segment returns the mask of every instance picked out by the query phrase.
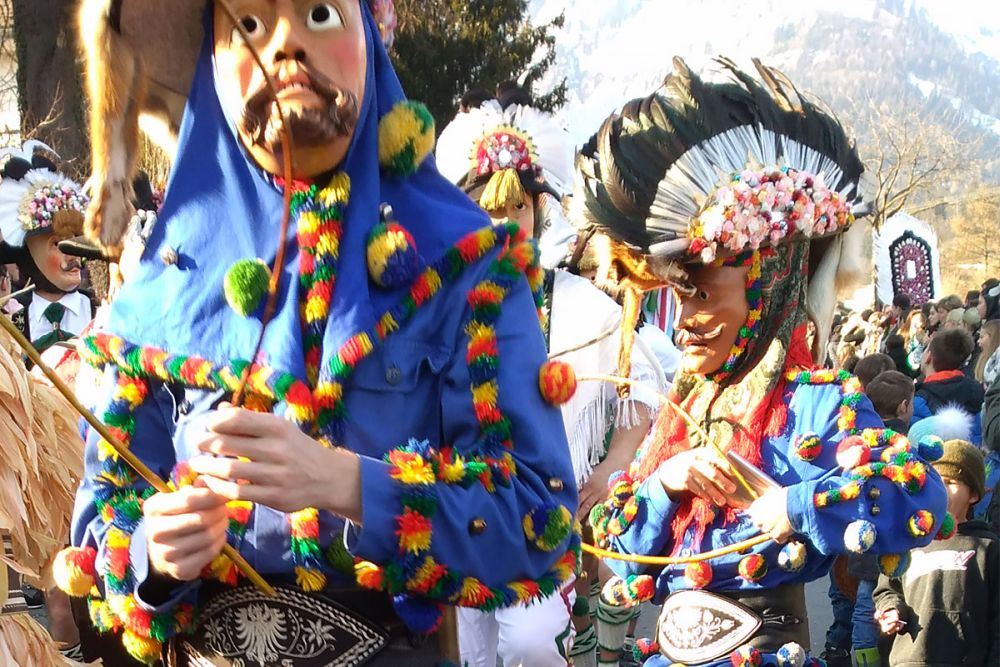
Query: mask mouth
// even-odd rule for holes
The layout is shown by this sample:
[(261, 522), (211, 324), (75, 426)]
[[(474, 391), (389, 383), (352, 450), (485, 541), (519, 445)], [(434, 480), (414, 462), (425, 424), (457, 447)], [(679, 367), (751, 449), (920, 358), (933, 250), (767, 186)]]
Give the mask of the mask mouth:
[(278, 99), (306, 92), (314, 93), (320, 100), (320, 105), (301, 107), (285, 102), (282, 106), (288, 118), (293, 140), (296, 144), (306, 146), (317, 146), (326, 144), (338, 139), (350, 137), (358, 123), (359, 111), (357, 97), (324, 76), (299, 63), (290, 74), (284, 68), (271, 74), (277, 85), (277, 98), (273, 89), (265, 82), (247, 99), (239, 124), (240, 131), (251, 139), (252, 144), (277, 152), (281, 145), (283, 128), (278, 110)]
[(694, 329), (681, 327), (677, 331), (676, 335), (677, 343), (683, 347), (692, 346), (703, 346), (719, 338), (725, 329), (725, 324), (720, 324), (710, 329)]

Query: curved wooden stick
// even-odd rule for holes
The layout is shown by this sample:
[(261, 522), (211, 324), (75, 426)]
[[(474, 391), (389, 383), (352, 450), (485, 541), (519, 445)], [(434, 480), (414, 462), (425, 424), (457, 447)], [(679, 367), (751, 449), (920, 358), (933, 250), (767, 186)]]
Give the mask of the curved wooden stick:
[[(52, 383), (55, 388), (87, 422), (115, 451), (132, 469), (158, 492), (168, 493), (173, 490), (149, 468), (132, 452), (113, 436), (108, 428), (89, 410), (81, 404), (74, 393), (52, 369), (44, 363), (41, 356), (7, 316), (0, 315), (0, 326), (10, 334), (21, 349)], [(223, 548), (222, 554), (228, 557), (245, 576), (265, 594), (273, 597), (277, 593), (228, 542)]]
[(658, 565), (662, 566), (686, 564), (706, 561), (733, 553), (739, 553), (772, 540), (770, 536), (762, 534), (753, 538), (722, 548), (687, 557), (665, 557), (615, 553), (584, 543), (581, 546), (584, 551), (601, 558), (647, 565)]

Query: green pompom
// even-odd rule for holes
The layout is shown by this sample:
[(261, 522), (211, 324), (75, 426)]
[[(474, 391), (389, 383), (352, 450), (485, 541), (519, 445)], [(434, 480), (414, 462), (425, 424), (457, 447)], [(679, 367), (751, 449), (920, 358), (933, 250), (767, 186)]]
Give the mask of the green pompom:
[(338, 537), (333, 540), (327, 551), (327, 559), (332, 568), (338, 572), (348, 575), (353, 575), (354, 571), (354, 558), (348, 551), (342, 539)]
[(254, 313), (260, 306), (268, 291), (270, 280), (270, 270), (262, 260), (241, 260), (235, 263), (226, 273), (224, 283), (224, 291), (227, 302), (234, 311), (244, 317)]

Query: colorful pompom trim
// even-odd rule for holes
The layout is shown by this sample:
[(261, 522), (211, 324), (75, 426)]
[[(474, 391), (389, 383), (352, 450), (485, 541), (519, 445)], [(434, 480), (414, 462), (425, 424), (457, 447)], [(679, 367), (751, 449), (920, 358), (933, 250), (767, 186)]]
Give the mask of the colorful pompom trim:
[(763, 663), (763, 658), (761, 653), (758, 649), (748, 646), (744, 646), (733, 652), (730, 656), (732, 667), (761, 667)]
[(811, 462), (817, 459), (822, 453), (822, 443), (818, 435), (814, 433), (807, 433), (796, 436), (794, 447), (797, 457), (806, 462)]
[(944, 455), (944, 442), (940, 437), (933, 435), (929, 435), (920, 439), (918, 446), (918, 453), (921, 458), (930, 463), (938, 461)]
[(525, 515), (522, 523), (525, 535), (528, 541), (541, 551), (548, 552), (556, 550), (566, 539), (570, 535), (573, 525), (573, 515), (565, 506), (559, 505), (557, 506), (546, 506), (537, 508)]
[(907, 520), (907, 528), (910, 535), (915, 538), (925, 537), (931, 534), (935, 525), (935, 520), (933, 515), (930, 511), (924, 510), (918, 510)]
[(878, 557), (878, 566), (881, 573), (890, 578), (895, 579), (901, 578), (908, 569), (912, 561), (911, 553), (906, 552), (901, 554), (883, 554)]
[(806, 659), (806, 651), (800, 644), (792, 642), (781, 646), (775, 654), (775, 656), (778, 667), (804, 667)]
[(602, 588), (601, 597), (608, 604), (615, 607), (630, 608), (652, 599), (656, 591), (654, 579), (649, 575), (630, 575), (624, 579), (616, 576), (611, 578)]
[(412, 235), (403, 227), (396, 222), (384, 221), (376, 225), (369, 234), (366, 254), (369, 274), (373, 282), (382, 288), (391, 289), (401, 288), (412, 283), (421, 270), (421, 260)]
[(759, 554), (751, 554), (741, 559), (738, 565), (738, 573), (744, 580), (750, 583), (758, 583), (767, 575), (768, 569), (765, 558)]
[(569, 364), (558, 361), (550, 361), (542, 364), (539, 373), (539, 384), (541, 393), (546, 402), (555, 406), (560, 406), (570, 401), (577, 390), (577, 380), (574, 370)]
[(877, 531), (875, 525), (869, 521), (865, 520), (858, 520), (849, 524), (845, 529), (844, 538), (845, 547), (850, 551), (854, 553), (864, 553), (870, 550), (874, 544), (877, 538)]
[(58, 588), (71, 597), (83, 598), (87, 596), (94, 587), (96, 579), (96, 564), (97, 551), (91, 547), (70, 547), (62, 550), (57, 554), (52, 567), (53, 577)]
[(387, 171), (397, 176), (404, 177), (412, 175), (433, 150), (435, 141), (435, 127), (433, 117), (424, 104), (412, 101), (401, 101), (379, 121), (379, 163)]
[(871, 458), (871, 450), (862, 437), (855, 435), (845, 437), (838, 445), (836, 452), (836, 459), (838, 466), (846, 470), (867, 464)]
[(946, 540), (950, 539), (955, 535), (957, 528), (957, 524), (955, 518), (950, 512), (947, 511), (941, 523), (941, 527), (935, 538), (937, 540)]
[(807, 558), (807, 548), (802, 542), (792, 541), (782, 547), (778, 555), (778, 562), (779, 568), (786, 572), (795, 573), (801, 571), (805, 566)]
[(695, 589), (702, 589), (708, 586), (711, 582), (713, 578), (713, 571), (709, 563), (704, 561), (700, 562), (689, 563), (684, 570), (684, 578), (688, 585)]
[(641, 638), (636, 640), (632, 650), (635, 662), (641, 664), (647, 659), (652, 656), (660, 653), (660, 649), (658, 644), (655, 640), (648, 638)]
[(258, 310), (267, 295), (271, 278), (270, 270), (263, 260), (257, 259), (246, 259), (238, 261), (229, 268), (224, 277), (224, 292), (225, 298), (231, 309), (241, 316), (248, 317)]

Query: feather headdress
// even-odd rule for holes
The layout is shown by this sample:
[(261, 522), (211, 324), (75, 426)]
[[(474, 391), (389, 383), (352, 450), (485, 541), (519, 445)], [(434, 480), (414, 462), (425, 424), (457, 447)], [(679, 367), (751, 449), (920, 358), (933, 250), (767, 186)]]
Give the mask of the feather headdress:
[(877, 270), (876, 281), (877, 296), (882, 303), (891, 303), (896, 294), (906, 293), (915, 307), (936, 298), (942, 294), (937, 234), (929, 224), (905, 213), (899, 213), (889, 218), (875, 234), (874, 243)]
[(438, 141), (436, 156), (438, 168), (445, 177), (468, 192), (482, 186), (486, 186), (480, 202), (486, 209), (500, 208), (513, 198), (522, 197), (524, 190), (549, 193), (560, 199), (568, 193), (572, 177), (572, 147), (567, 133), (550, 114), (529, 106), (512, 105), (504, 109), (493, 99), (479, 107), (459, 114), (443, 131)]
[(38, 141), (28, 141), (20, 148), (9, 148), (0, 150), (0, 159), (8, 158), (0, 175), (0, 232), (4, 243), (11, 247), (22, 247), (27, 236), (52, 231), (61, 236), (71, 236), (81, 233), (84, 214), (88, 200), (76, 183), (57, 173), (55, 165), (42, 155), (36, 153), (41, 150), (55, 154), (51, 148)]

